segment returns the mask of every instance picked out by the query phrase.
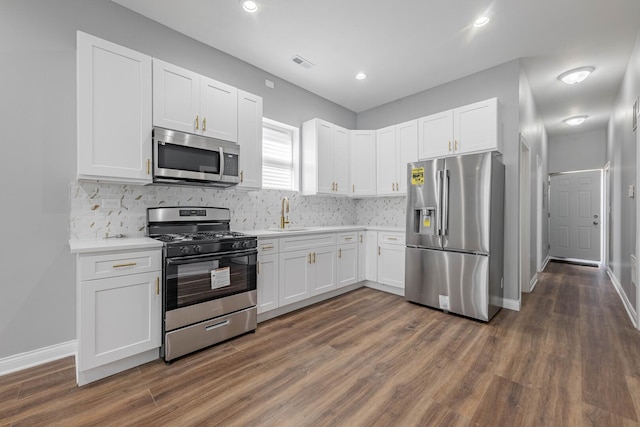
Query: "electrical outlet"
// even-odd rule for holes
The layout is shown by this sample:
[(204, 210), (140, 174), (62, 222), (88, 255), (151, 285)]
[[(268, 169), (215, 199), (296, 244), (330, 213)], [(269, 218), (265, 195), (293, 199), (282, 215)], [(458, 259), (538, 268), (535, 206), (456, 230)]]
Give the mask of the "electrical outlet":
[(102, 208), (105, 209), (119, 209), (121, 206), (121, 201), (118, 199), (103, 199), (102, 202)]
[(628, 186), (628, 197), (630, 198), (634, 198), (635, 196), (635, 185), (632, 184)]

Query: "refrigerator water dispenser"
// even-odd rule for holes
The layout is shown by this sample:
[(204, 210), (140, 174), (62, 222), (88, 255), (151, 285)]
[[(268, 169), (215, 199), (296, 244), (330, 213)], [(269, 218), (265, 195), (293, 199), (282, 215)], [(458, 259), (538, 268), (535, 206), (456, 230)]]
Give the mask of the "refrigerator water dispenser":
[(415, 218), (414, 222), (415, 228), (414, 232), (418, 234), (429, 235), (433, 235), (437, 234), (436, 221), (436, 209), (433, 207), (424, 207), (415, 209)]

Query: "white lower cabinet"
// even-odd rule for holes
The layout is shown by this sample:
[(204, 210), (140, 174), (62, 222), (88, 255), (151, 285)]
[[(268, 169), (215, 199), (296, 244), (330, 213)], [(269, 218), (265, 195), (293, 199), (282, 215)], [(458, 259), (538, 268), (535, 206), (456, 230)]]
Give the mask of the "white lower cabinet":
[(367, 256), (366, 247), (366, 241), (367, 235), (365, 231), (358, 231), (357, 258), (357, 282), (366, 280), (366, 254)]
[(292, 252), (279, 254), (279, 291), (279, 304), (282, 306), (306, 299), (310, 296), (309, 283), (308, 277), (311, 264), (311, 252), (307, 250), (301, 250)]
[(405, 256), (405, 241), (404, 234), (400, 233), (378, 232), (378, 240), (377, 281), (382, 284), (398, 288), (404, 290)]
[(337, 236), (338, 243), (337, 248), (337, 287), (340, 288), (358, 282), (359, 269), (358, 260), (358, 232), (350, 232), (348, 233), (342, 233)]
[(365, 270), (365, 279), (369, 281), (378, 282), (378, 232), (374, 231), (366, 231), (365, 240), (366, 261)]
[(279, 307), (279, 271), (278, 248), (278, 239), (261, 239), (258, 239), (258, 248), (257, 289), (257, 312), (260, 314), (275, 309)]
[(161, 344), (161, 255), (159, 249), (131, 251), (115, 251), (104, 253), (87, 253), (78, 255), (78, 313), (77, 317), (78, 339), (77, 369), (79, 385), (90, 382), (154, 359), (159, 357), (158, 350)]

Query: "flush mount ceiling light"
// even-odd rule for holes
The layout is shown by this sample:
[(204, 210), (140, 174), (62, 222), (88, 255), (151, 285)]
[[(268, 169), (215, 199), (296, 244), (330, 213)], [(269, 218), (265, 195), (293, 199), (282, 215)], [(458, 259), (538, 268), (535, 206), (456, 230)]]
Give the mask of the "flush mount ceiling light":
[(578, 116), (574, 116), (569, 118), (564, 119), (563, 122), (571, 126), (577, 126), (583, 123), (588, 117), (587, 115), (582, 115)]
[(367, 78), (367, 76), (364, 72), (360, 72), (354, 77), (358, 80), (363, 80)]
[(558, 76), (559, 80), (567, 84), (571, 85), (582, 82), (584, 80), (594, 71), (594, 67), (588, 66), (587, 67), (583, 67), (570, 70)]
[(480, 27), (484, 26), (489, 23), (490, 19), (488, 16), (481, 16), (476, 19), (473, 24), (475, 28), (476, 27)]
[(249, 13), (256, 13), (258, 10), (258, 4), (254, 1), (250, 0), (246, 0), (242, 2), (242, 6), (245, 11)]

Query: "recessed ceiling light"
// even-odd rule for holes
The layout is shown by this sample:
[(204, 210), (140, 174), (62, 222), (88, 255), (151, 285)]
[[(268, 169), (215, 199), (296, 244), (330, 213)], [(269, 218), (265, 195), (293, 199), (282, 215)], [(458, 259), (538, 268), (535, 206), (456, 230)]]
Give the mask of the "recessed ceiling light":
[(363, 80), (367, 78), (367, 75), (363, 72), (358, 72), (360, 73), (356, 74), (355, 78), (359, 80)]
[(489, 23), (490, 19), (488, 16), (483, 16), (479, 17), (475, 20), (473, 25), (476, 27), (480, 27), (484, 26)]
[(594, 71), (594, 67), (588, 66), (589, 67), (584, 67), (573, 69), (561, 74), (558, 79), (567, 84), (571, 85), (582, 82), (584, 80)]
[(566, 124), (572, 126), (576, 126), (581, 124), (589, 117), (586, 115), (581, 115), (579, 116), (574, 116), (563, 120)]
[(257, 12), (258, 8), (258, 4), (254, 1), (250, 0), (247, 0), (243, 1), (242, 6), (245, 11), (249, 13), (253, 13)]

